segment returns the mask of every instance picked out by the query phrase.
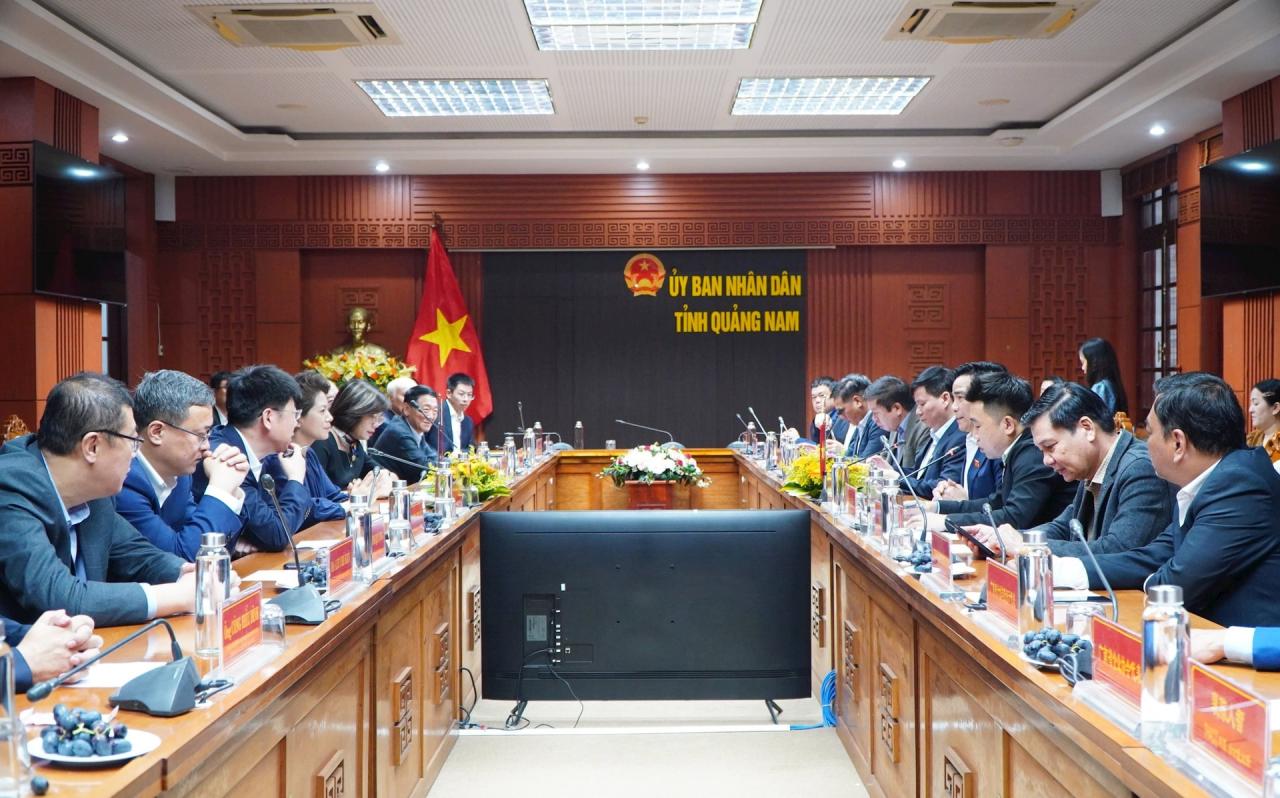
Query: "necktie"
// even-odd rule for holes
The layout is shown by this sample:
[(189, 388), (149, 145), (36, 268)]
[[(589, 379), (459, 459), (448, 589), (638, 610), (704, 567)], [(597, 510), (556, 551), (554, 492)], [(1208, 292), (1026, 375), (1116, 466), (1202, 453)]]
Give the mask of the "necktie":
[(76, 554), (74, 560), (74, 569), (77, 580), (82, 584), (87, 584), (87, 574), (83, 557), (83, 546), (79, 545), (78, 536), (78, 529), (73, 527), (73, 533), (77, 538)]
[(1099, 488), (1091, 481), (1086, 487), (1079, 516), (1080, 521), (1085, 531), (1087, 540), (1094, 540), (1097, 536), (1095, 531), (1096, 503), (1097, 497), (1095, 491)]

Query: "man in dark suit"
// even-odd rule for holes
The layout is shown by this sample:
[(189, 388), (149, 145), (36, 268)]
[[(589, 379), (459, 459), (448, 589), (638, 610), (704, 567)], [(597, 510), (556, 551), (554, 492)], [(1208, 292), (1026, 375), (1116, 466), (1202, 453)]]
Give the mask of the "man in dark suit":
[(863, 461), (883, 449), (879, 438), (886, 433), (878, 427), (866, 401), (864, 395), (871, 381), (863, 374), (850, 374), (843, 378), (836, 387), (837, 399), (840, 404), (842, 416), (848, 423), (844, 438), (835, 442), (836, 447), (843, 456)]
[[(163, 370), (145, 374), (134, 392), (134, 414), (143, 443), (127, 474), (122, 492), (117, 497), (117, 511), (157, 547), (193, 563), (200, 548), (203, 532), (224, 532), (228, 546), (232, 548), (241, 531), (240, 511), (245, 497), (240, 485), (248, 472), (248, 462), (243, 453), (224, 442), (211, 454), (208, 443), (213, 425), (213, 393), (203, 383), (182, 372)], [(192, 495), (192, 472), (202, 468), (207, 481), (202, 499), (197, 504)]]
[[(1054, 520), (1038, 527), (1046, 532), (1051, 552), (1061, 556), (1084, 556), (1086, 547), (1097, 554), (1138, 549), (1151, 541), (1169, 524), (1174, 512), (1174, 498), (1168, 484), (1155, 473), (1145, 444), (1128, 432), (1116, 430), (1112, 413), (1098, 394), (1074, 383), (1061, 383), (1048, 388), (1023, 417), (1046, 464), (1067, 481), (1077, 483), (1074, 501)], [(997, 537), (987, 525), (970, 527), (990, 547), (997, 550), (1003, 540), (1011, 557), (1017, 554), (1021, 540), (1020, 533), (1009, 525)], [(1069, 527), (1072, 520), (1080, 521), (1087, 544), (1078, 540)]]
[(214, 427), (223, 426), (228, 423), (227, 410), (227, 388), (231, 376), (229, 372), (220, 371), (215, 373), (210, 377), (209, 386), (212, 390), (213, 400), (212, 414)]
[(37, 434), (9, 441), (0, 453), (0, 614), (18, 622), (31, 622), (48, 610), (63, 609), (74, 615), (86, 615), (102, 626), (139, 623), (154, 617), (190, 611), (194, 605), (194, 573), (183, 560), (156, 548), (115, 511), (113, 497), (119, 492), (138, 444), (130, 397), (122, 384), (101, 374), (81, 373), (58, 382), (48, 396)]
[(53, 678), (96, 656), (103, 642), (101, 637), (93, 633), (93, 620), (87, 616), (70, 617), (60, 609), (43, 613), (33, 624), (21, 624), (6, 618), (0, 618), (3, 625), (4, 641), (12, 647), (14, 658), (13, 668), (16, 692), (21, 693), (29, 689), (33, 683)]
[(440, 422), (444, 445), (440, 453), (453, 452), (465, 452), (473, 445), (474, 423), (465, 413), (474, 399), (475, 381), (469, 375), (459, 372), (451, 375), (447, 381), (446, 401), (441, 405)]
[(1002, 472), (1002, 461), (998, 458), (989, 458), (981, 450), (971, 430), (969, 408), (966, 396), (970, 384), (975, 374), (1003, 372), (1007, 370), (1003, 365), (988, 361), (969, 361), (954, 368), (952, 387), (952, 408), (956, 418), (956, 424), (965, 434), (965, 464), (960, 481), (944, 480), (935, 486), (933, 498), (961, 500), (973, 497), (990, 496), (998, 491)]
[[(249, 469), (242, 484), (244, 499), (241, 511), (242, 531), (235, 550), (244, 554), (255, 551), (284, 551), (289, 547), (290, 539), (303, 525), (314, 505), (305, 487), (306, 457), (291, 441), (298, 422), (299, 388), (293, 377), (275, 366), (256, 365), (244, 367), (232, 374), (228, 390), (228, 425), (214, 430), (208, 445), (216, 450), (226, 443), (245, 455)], [(261, 482), (262, 473), (272, 474), (284, 519), (284, 526)], [(210, 479), (202, 468), (194, 473), (192, 492), (197, 502), (203, 501)]]
[(1053, 521), (1072, 501), (1076, 490), (1044, 464), (1042, 457), (1021, 419), (1032, 403), (1031, 389), (1027, 381), (1004, 372), (977, 375), (972, 381), (966, 395), (969, 406), (971, 427), (984, 453), (989, 457), (1003, 459), (1004, 467), (1000, 488), (992, 495), (964, 500), (935, 500), (928, 521), (929, 529), (939, 531), (944, 528), (944, 516), (963, 526), (983, 523), (988, 521), (982, 505), (990, 502), (996, 524), (1009, 524), (1018, 530)]
[[(1245, 448), (1243, 413), (1230, 386), (1214, 375), (1194, 371), (1165, 378), (1156, 383), (1156, 398), (1147, 419), (1149, 454), (1157, 474), (1177, 486), (1177, 517), (1152, 543), (1131, 551), (1098, 555), (1098, 565), (1115, 589), (1135, 589), (1161, 584), (1181, 586), (1186, 610), (1224, 626), (1280, 626), (1280, 480), (1265, 450)], [(1072, 558), (1054, 558), (1055, 586), (1101, 588), (1102, 580), (1090, 561)]]
[[(895, 456), (904, 469), (909, 469), (914, 461), (908, 462), (904, 455), (905, 442), (907, 438), (914, 404), (909, 386), (902, 380), (895, 376), (885, 375), (873, 381), (864, 393), (864, 398), (876, 425), (883, 431), (882, 435), (894, 442)], [(876, 454), (883, 451), (885, 443), (881, 442)]]
[(930, 497), (938, 484), (944, 480), (953, 482), (962, 478), (964, 466), (965, 434), (957, 425), (952, 408), (952, 371), (941, 366), (932, 366), (923, 370), (912, 384), (912, 394), (919, 420), (929, 429), (930, 443), (920, 456), (914, 469), (900, 481), (900, 488), (917, 496)]
[[(421, 480), (424, 472), (437, 460), (436, 444), (440, 436), (436, 423), (439, 407), (438, 398), (434, 390), (427, 386), (416, 385), (404, 395), (403, 414), (384, 424), (372, 447), (391, 457), (380, 457), (376, 454), (371, 455), (374, 461), (393, 471), (401, 479), (414, 483)], [(409, 461), (415, 465), (399, 462), (401, 460)]]
[(819, 376), (811, 383), (810, 396), (814, 417), (808, 430), (809, 440), (816, 444), (823, 436), (819, 425), (826, 428), (826, 441), (843, 440), (847, 434), (849, 423), (835, 406), (835, 392), (837, 388), (837, 381), (827, 376)]

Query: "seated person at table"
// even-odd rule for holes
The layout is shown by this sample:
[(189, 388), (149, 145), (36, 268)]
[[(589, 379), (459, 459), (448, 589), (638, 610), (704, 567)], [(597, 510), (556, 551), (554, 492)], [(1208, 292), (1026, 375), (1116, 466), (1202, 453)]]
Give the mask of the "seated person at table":
[(902, 489), (924, 497), (932, 496), (935, 487), (944, 480), (953, 482), (962, 477), (964, 466), (964, 446), (965, 434), (956, 424), (952, 406), (952, 393), (953, 373), (944, 367), (932, 366), (923, 370), (912, 384), (912, 394), (918, 417), (929, 430), (930, 444), (923, 452), (916, 467), (902, 481)]
[(343, 504), (351, 498), (335, 485), (327, 476), (317, 456), (310, 448), (316, 441), (328, 439), (332, 429), (332, 417), (329, 410), (328, 391), (331, 383), (315, 371), (305, 371), (295, 375), (301, 397), (298, 408), (302, 414), (293, 435), (293, 443), (305, 454), (306, 470), (303, 484), (312, 499), (313, 507), (308, 519), (304, 523), (304, 528), (318, 522), (343, 519), (347, 516)]
[(1266, 379), (1255, 384), (1249, 394), (1249, 411), (1253, 429), (1246, 438), (1248, 447), (1263, 447), (1274, 462), (1280, 462), (1280, 380)]
[(227, 393), (227, 387), (230, 377), (230, 372), (218, 371), (211, 376), (209, 383), (213, 396), (213, 427), (224, 426), (227, 422), (227, 409), (226, 405)]
[(809, 428), (808, 434), (811, 441), (816, 444), (823, 435), (820, 427), (824, 427), (827, 440), (843, 440), (848, 428), (848, 423), (835, 408), (833, 395), (837, 382), (830, 377), (822, 376), (815, 379), (811, 385), (810, 392), (812, 409), (814, 413), (814, 419)]
[(437, 424), (438, 398), (434, 391), (427, 386), (418, 385), (410, 389), (405, 395), (402, 415), (385, 424), (373, 447), (389, 457), (371, 456), (375, 461), (394, 472), (400, 478), (412, 484), (421, 480), (425, 471), (436, 462), (438, 454), (435, 445), (440, 439), (440, 431)]
[[(16, 693), (24, 693), (34, 683), (54, 678), (97, 655), (103, 643), (102, 638), (93, 633), (93, 620), (86, 616), (71, 617), (60, 609), (43, 613), (32, 625), (21, 624), (6, 618), (0, 618), (3, 623), (4, 641), (12, 647), (14, 655), (13, 667)], [(73, 683), (84, 672), (68, 681)]]
[[(921, 421), (915, 412), (911, 389), (905, 382), (894, 376), (885, 375), (872, 382), (863, 395), (876, 424), (883, 431), (880, 445), (875, 454), (883, 453), (886, 441), (892, 441), (894, 453), (899, 465), (909, 473), (931, 440), (928, 429)], [(881, 467), (897, 468), (886, 456)]]
[[(1174, 500), (1168, 483), (1155, 474), (1145, 443), (1128, 432), (1116, 428), (1113, 417), (1101, 396), (1078, 384), (1066, 383), (1049, 387), (1023, 417), (1046, 464), (1067, 481), (1077, 483), (1074, 501), (1054, 520), (1038, 527), (1045, 531), (1051, 553), (1062, 556), (1084, 556), (1086, 546), (1070, 531), (1069, 522), (1074, 519), (1082, 524), (1088, 548), (1097, 554), (1138, 549), (1153, 540), (1173, 520)], [(1016, 555), (1022, 538), (1012, 526), (1003, 526), (999, 538), (986, 525), (970, 527), (991, 549), (998, 549), (1002, 538), (1011, 557)]]
[(957, 426), (965, 435), (965, 463), (960, 482), (945, 479), (935, 486), (933, 498), (959, 500), (990, 495), (998, 491), (1003, 464), (1000, 459), (987, 457), (981, 450), (971, 428), (968, 402), (965, 397), (974, 375), (982, 373), (998, 373), (1007, 371), (1003, 365), (987, 361), (972, 361), (959, 365), (954, 371), (952, 386), (952, 407)]
[(942, 531), (945, 516), (961, 526), (980, 524), (988, 521), (982, 505), (990, 503), (996, 524), (1009, 524), (1018, 529), (1024, 529), (1053, 521), (1072, 501), (1076, 490), (1046, 465), (1021, 419), (1032, 404), (1030, 385), (1027, 381), (1004, 372), (977, 375), (972, 381), (967, 392), (971, 426), (982, 450), (988, 457), (1002, 459), (1003, 473), (999, 490), (990, 496), (963, 500), (935, 500), (927, 522), (929, 530)]
[[(312, 500), (305, 488), (306, 459), (291, 442), (298, 420), (298, 387), (294, 378), (274, 365), (252, 365), (233, 372), (228, 389), (229, 424), (213, 431), (209, 445), (215, 449), (227, 443), (247, 456), (249, 471), (241, 485), (245, 496), (241, 512), (242, 531), (234, 550), (241, 554), (257, 551), (282, 551), (288, 548), (291, 536), (299, 530), (312, 510)], [(274, 505), (260, 483), (263, 473), (271, 473), (287, 529), (283, 527)], [(198, 469), (193, 484), (193, 494), (201, 501), (210, 479)]]
[[(1181, 586), (1186, 610), (1224, 626), (1280, 626), (1280, 480), (1264, 450), (1245, 448), (1244, 416), (1231, 387), (1220, 378), (1200, 371), (1164, 377), (1155, 384), (1156, 398), (1147, 419), (1149, 456), (1157, 474), (1177, 487), (1177, 515), (1164, 531), (1146, 546), (1130, 551), (1097, 555), (1098, 565), (1115, 590), (1140, 589), (1157, 583)], [(1054, 557), (1054, 584), (1064, 588), (1102, 588), (1100, 576), (1088, 560)]]
[(311, 448), (332, 482), (349, 493), (357, 493), (368, 489), (364, 479), (371, 473), (374, 464), (369, 458), (365, 444), (375, 437), (376, 431), (384, 424), (384, 415), (390, 401), (372, 385), (362, 380), (352, 380), (341, 388), (329, 409), (333, 420), (330, 434), (312, 444)]
[(836, 443), (839, 449), (837, 453), (847, 457), (864, 460), (882, 449), (881, 437), (886, 433), (878, 427), (866, 401), (864, 395), (871, 381), (863, 374), (849, 374), (836, 387), (838, 401), (841, 405), (842, 416), (848, 423), (848, 429), (844, 438)]
[[(439, 403), (439, 439), (444, 443), (436, 447), (442, 455), (449, 452), (465, 452), (472, 446), (474, 435), (474, 421), (465, 414), (474, 399), (475, 383), (473, 377), (461, 372), (451, 375), (447, 381), (446, 401)], [(402, 417), (410, 417), (410, 411), (404, 410)], [(433, 390), (431, 396), (436, 396)]]
[(194, 570), (180, 558), (157, 549), (116, 512), (113, 497), (119, 493), (139, 443), (128, 391), (117, 381), (97, 373), (81, 373), (60, 381), (49, 393), (37, 433), (11, 440), (0, 451), (0, 602), (0, 615), (25, 624), (49, 610), (62, 609), (73, 615), (88, 615), (100, 626), (141, 623), (152, 618), (191, 611), (194, 605)]
[(1234, 663), (1250, 665), (1259, 670), (1275, 671), (1280, 669), (1280, 627), (1248, 627), (1234, 626), (1223, 629), (1211, 630), (1191, 629), (1190, 656), (1201, 663), (1211, 664), (1224, 660)]
[(384, 398), (388, 403), (381, 413), (380, 419), (373, 432), (372, 438), (376, 438), (377, 433), (381, 432), (381, 426), (402, 414), (404, 397), (406, 392), (418, 384), (412, 377), (399, 377), (390, 381), (386, 386)]
[[(179, 371), (163, 370), (145, 374), (134, 392), (134, 414), (143, 443), (130, 468), (122, 490), (116, 498), (116, 510), (156, 547), (193, 562), (200, 548), (203, 533), (222, 532), (232, 546), (242, 526), (239, 516), (244, 494), (240, 487), (249, 468), (244, 455), (225, 443), (211, 454), (208, 443), (213, 423), (213, 392), (199, 380)], [(198, 504), (192, 497), (192, 473), (202, 468), (210, 484)]]

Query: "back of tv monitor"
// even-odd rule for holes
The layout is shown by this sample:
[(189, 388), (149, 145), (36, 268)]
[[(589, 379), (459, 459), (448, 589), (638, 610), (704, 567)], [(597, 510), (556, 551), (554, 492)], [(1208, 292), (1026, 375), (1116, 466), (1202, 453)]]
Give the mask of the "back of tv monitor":
[(807, 697), (811, 694), (809, 632), (809, 513), (802, 511), (754, 511), (493, 512), (481, 516), (481, 563), (484, 598), (482, 649), (484, 698), (520, 700), (573, 700), (566, 681), (580, 699), (774, 699)]

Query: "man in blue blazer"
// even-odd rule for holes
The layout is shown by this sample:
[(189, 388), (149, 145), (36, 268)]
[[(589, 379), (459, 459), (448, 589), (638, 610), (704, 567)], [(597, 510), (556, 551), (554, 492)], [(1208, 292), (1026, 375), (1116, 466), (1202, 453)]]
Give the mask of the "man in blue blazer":
[(1256, 669), (1269, 671), (1280, 670), (1280, 627), (1247, 627), (1233, 626), (1225, 629), (1213, 630), (1192, 630), (1190, 652), (1192, 658), (1207, 665), (1223, 660), (1252, 666)]
[(439, 422), (441, 427), (440, 431), (444, 443), (441, 453), (452, 452), (465, 452), (473, 445), (474, 423), (466, 414), (467, 409), (474, 399), (475, 381), (469, 375), (459, 372), (451, 375), (447, 382), (446, 401), (442, 403)]
[(194, 605), (194, 571), (182, 559), (158, 550), (116, 512), (113, 497), (120, 491), (138, 443), (129, 394), (122, 384), (102, 374), (81, 373), (58, 382), (48, 396), (37, 434), (9, 441), (0, 452), (0, 615), (25, 624), (52, 609), (90, 617), (100, 626), (140, 623), (155, 617), (191, 611)]
[[(1179, 488), (1176, 498), (1178, 515), (1156, 539), (1144, 547), (1131, 551), (1098, 555), (1098, 565), (1115, 589), (1137, 589), (1158, 583), (1181, 586), (1187, 610), (1224, 626), (1280, 626), (1280, 479), (1264, 450), (1245, 448), (1243, 413), (1230, 386), (1217, 376), (1194, 371), (1165, 378), (1157, 382), (1155, 403), (1147, 418), (1149, 455), (1158, 474)], [(1055, 586), (1101, 588), (1101, 578), (1090, 562), (1072, 558), (1054, 558)]]
[[(242, 484), (244, 499), (241, 511), (242, 531), (235, 548), (240, 554), (255, 551), (284, 551), (289, 547), (291, 538), (303, 525), (312, 510), (313, 502), (304, 485), (307, 459), (301, 449), (293, 445), (292, 437), (298, 422), (299, 388), (293, 377), (275, 366), (255, 365), (245, 367), (233, 373), (228, 386), (228, 424), (213, 431), (208, 445), (216, 451), (225, 444), (235, 448), (246, 457), (249, 469)], [(202, 468), (194, 474), (192, 493), (198, 503), (203, 501), (211, 480)], [(261, 475), (271, 473), (284, 517), (283, 524), (268, 494), (261, 486)]]
[[(400, 478), (412, 484), (420, 481), (424, 472), (437, 461), (437, 452), (434, 445), (437, 441), (439, 431), (435, 423), (439, 407), (438, 398), (434, 390), (427, 386), (418, 385), (405, 392), (403, 414), (384, 424), (372, 447), (391, 457), (380, 457), (376, 454), (370, 454), (373, 460), (394, 472)], [(416, 465), (410, 465), (400, 461), (409, 461)]]
[(836, 397), (841, 408), (842, 417), (848, 422), (844, 438), (836, 442), (836, 448), (846, 457), (864, 460), (881, 451), (883, 447), (880, 439), (886, 433), (878, 427), (863, 394), (871, 384), (869, 378), (861, 374), (849, 374), (836, 385)]
[(987, 361), (969, 361), (958, 366), (953, 370), (952, 395), (952, 409), (956, 419), (956, 425), (965, 435), (965, 464), (960, 481), (943, 480), (935, 487), (933, 498), (959, 500), (993, 495), (999, 490), (1003, 468), (1001, 459), (988, 457), (981, 449), (971, 427), (969, 406), (966, 395), (974, 376), (978, 374), (1001, 373), (1008, 371), (1002, 364)]
[(916, 467), (899, 482), (902, 489), (927, 498), (932, 496), (935, 487), (944, 480), (953, 482), (962, 478), (965, 464), (965, 433), (958, 427), (952, 408), (952, 393), (953, 373), (943, 366), (932, 366), (923, 370), (912, 384), (912, 396), (919, 419), (929, 430), (930, 442), (919, 458)]
[(25, 692), (35, 682), (53, 678), (96, 656), (103, 642), (101, 637), (93, 633), (93, 620), (86, 616), (71, 617), (61, 610), (44, 612), (33, 624), (21, 624), (6, 618), (0, 618), (3, 624), (4, 640), (13, 648), (15, 689), (19, 693)]
[[(242, 526), (239, 515), (245, 496), (240, 487), (248, 472), (248, 461), (242, 452), (225, 443), (211, 453), (208, 445), (213, 424), (213, 392), (203, 383), (180, 371), (163, 370), (145, 374), (134, 392), (134, 414), (143, 443), (127, 474), (122, 492), (117, 497), (117, 511), (157, 547), (193, 563), (197, 555), (204, 532), (224, 532), (229, 547), (234, 547)], [(192, 472), (202, 468), (208, 484), (199, 503), (192, 496)]]

